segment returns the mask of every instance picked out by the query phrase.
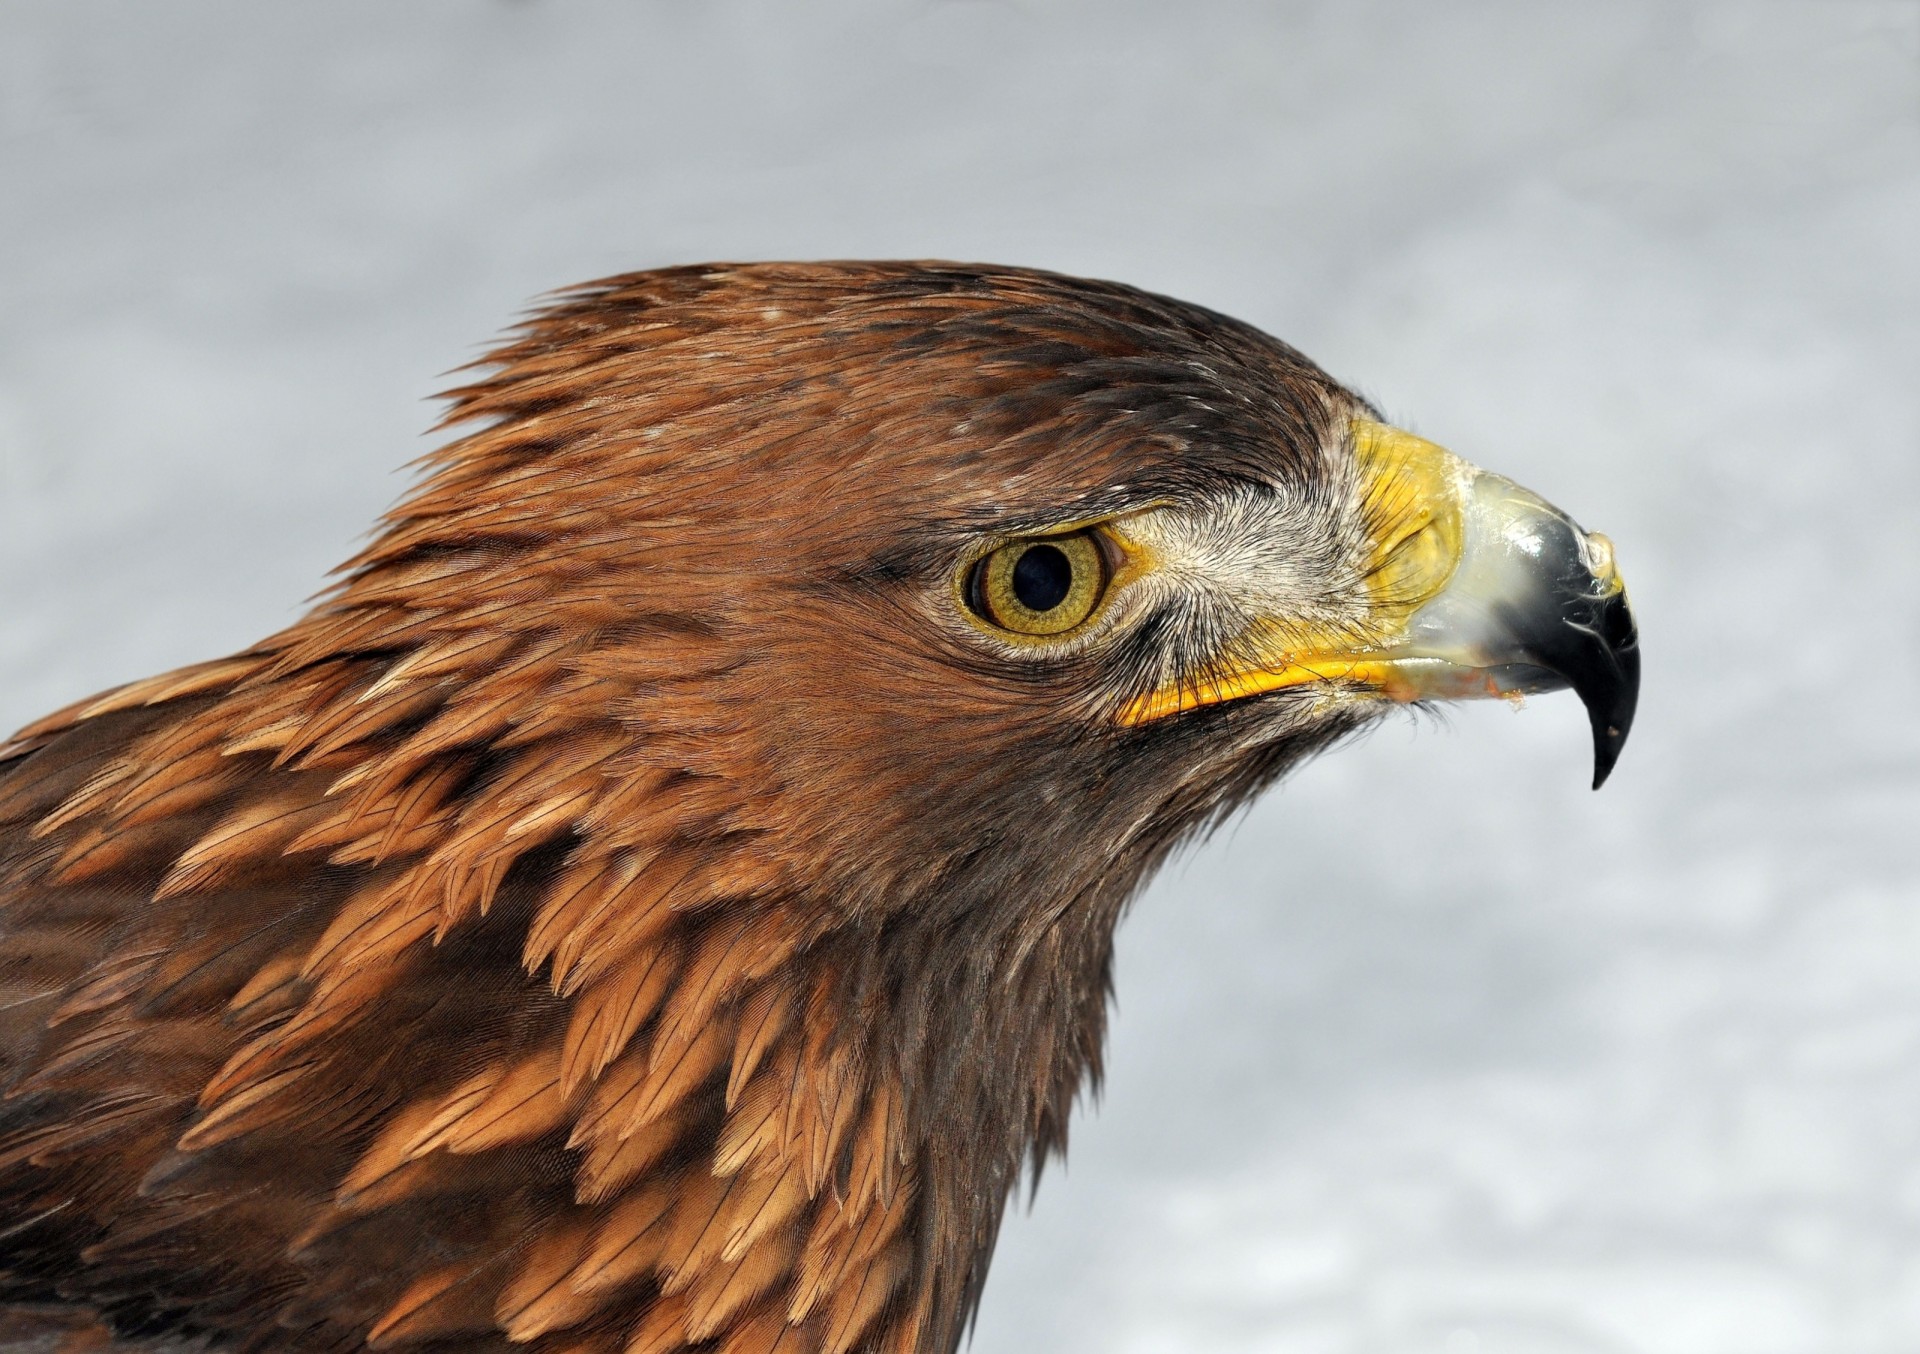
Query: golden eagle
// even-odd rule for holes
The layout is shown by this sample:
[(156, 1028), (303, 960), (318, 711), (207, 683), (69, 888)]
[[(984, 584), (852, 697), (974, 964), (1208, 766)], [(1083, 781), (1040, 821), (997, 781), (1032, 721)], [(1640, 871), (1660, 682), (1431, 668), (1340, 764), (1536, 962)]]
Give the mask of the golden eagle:
[(1608, 544), (1525, 490), (1400, 430), (1290, 347), (1223, 315), (1130, 288), (1017, 269), (928, 262), (681, 267), (591, 283), (541, 309), (453, 395), (449, 422), (466, 426), (307, 617), (246, 651), (121, 688), (38, 721), (0, 749), (0, 1298), (13, 1336), (293, 1351), (408, 1348), (572, 1354), (902, 1354), (953, 1349), (976, 1302), (1009, 1190), (1063, 1146), (1075, 1094), (1098, 1075), (1116, 918), (1157, 862), (1292, 767), (1401, 702), (1573, 687), (1591, 712), (1598, 784), (1626, 738), (1638, 684), (1637, 636)]

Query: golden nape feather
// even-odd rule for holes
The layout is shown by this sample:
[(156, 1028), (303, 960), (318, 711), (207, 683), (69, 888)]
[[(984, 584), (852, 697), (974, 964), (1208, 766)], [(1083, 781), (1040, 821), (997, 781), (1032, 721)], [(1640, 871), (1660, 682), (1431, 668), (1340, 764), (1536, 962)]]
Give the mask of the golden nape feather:
[[(1173, 845), (1397, 701), (1573, 685), (1592, 711), (1604, 772), (1630, 720), (1638, 652), (1610, 550), (1535, 498), (1475, 496), (1492, 478), (1395, 429), (1295, 351), (1225, 316), (1123, 287), (1013, 269), (929, 263), (695, 267), (621, 277), (569, 293), (530, 320), (451, 401), (463, 427), (311, 615), (243, 653), (118, 689), (30, 725), (0, 751), (0, 1337), (22, 1348), (524, 1349), (542, 1354), (838, 1354), (953, 1350), (976, 1303), (1008, 1191), (1063, 1146), (1073, 1099), (1098, 1074), (1114, 924), (1130, 895)], [(1490, 556), (1496, 513), (1528, 513), (1550, 546), (1533, 565)], [(1463, 592), (1522, 618), (1498, 633), (1456, 633)]]

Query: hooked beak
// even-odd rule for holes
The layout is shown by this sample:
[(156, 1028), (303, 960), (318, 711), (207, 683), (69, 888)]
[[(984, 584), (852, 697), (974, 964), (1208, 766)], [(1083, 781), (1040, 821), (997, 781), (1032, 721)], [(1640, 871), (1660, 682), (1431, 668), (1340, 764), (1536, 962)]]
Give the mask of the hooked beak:
[(1608, 537), (1583, 531), (1566, 514), (1503, 476), (1474, 470), (1463, 499), (1462, 548), (1451, 578), (1437, 594), (1414, 612), (1389, 661), (1396, 699), (1502, 697), (1571, 687), (1588, 711), (1594, 743), (1594, 789), (1608, 779), (1631, 728), (1640, 683), (1637, 629)]
[(1504, 477), (1480, 470), (1430, 442), (1373, 421), (1355, 419), (1353, 429), (1372, 535), (1366, 573), (1372, 600), (1365, 635), (1314, 636), (1311, 629), (1277, 623), (1248, 645), (1249, 652), (1201, 682), (1151, 693), (1130, 705), (1122, 720), (1135, 725), (1186, 709), (1312, 683), (1398, 701), (1508, 697), (1571, 687), (1587, 709), (1594, 737), (1594, 789), (1608, 778), (1631, 728), (1639, 687), (1638, 633), (1607, 537), (1583, 531), (1568, 515)]

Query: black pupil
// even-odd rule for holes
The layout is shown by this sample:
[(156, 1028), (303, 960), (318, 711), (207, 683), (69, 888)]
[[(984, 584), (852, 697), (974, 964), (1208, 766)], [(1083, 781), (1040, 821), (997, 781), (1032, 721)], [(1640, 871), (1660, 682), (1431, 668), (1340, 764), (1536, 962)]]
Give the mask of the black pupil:
[(1035, 613), (1043, 613), (1054, 609), (1066, 599), (1072, 587), (1072, 563), (1060, 548), (1047, 544), (1035, 544), (1026, 549), (1014, 566), (1011, 581), (1012, 591), (1021, 604)]

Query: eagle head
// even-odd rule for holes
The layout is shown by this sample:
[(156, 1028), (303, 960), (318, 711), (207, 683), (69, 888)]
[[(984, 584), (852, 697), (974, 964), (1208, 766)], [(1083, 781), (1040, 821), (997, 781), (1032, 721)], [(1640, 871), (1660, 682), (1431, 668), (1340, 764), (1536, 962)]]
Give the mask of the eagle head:
[(1129, 288), (1006, 267), (860, 263), (692, 267), (618, 277), (564, 294), (532, 318), (452, 398), (453, 440), (311, 615), (241, 654), (123, 688), (39, 722), (0, 753), (0, 945), (11, 987), (0, 1007), (0, 1235), (0, 1293), (87, 1310), (116, 1328), (298, 1350), (440, 1344), (547, 1352), (948, 1350), (974, 1306), (1009, 1189), (1063, 1144), (1073, 1098), (1098, 1070), (1116, 919), (1157, 861), (1305, 758), (1404, 703), (1573, 687), (1592, 715), (1597, 786), (1627, 737), (1639, 677), (1635, 629), (1609, 543), (1518, 486), (1399, 429), (1295, 350), (1226, 316)]

